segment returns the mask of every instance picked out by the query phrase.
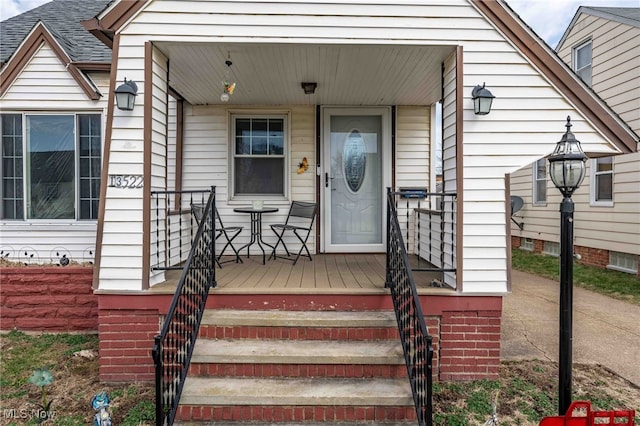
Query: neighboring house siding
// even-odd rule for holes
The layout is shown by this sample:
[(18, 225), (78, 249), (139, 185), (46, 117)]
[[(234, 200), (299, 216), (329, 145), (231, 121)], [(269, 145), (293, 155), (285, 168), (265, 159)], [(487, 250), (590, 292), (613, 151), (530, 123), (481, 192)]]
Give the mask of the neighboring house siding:
[[(329, 9), (326, 3), (282, 3), (175, 1), (151, 2), (121, 33), (118, 81), (126, 77), (142, 81), (144, 51), (141, 45), (146, 40), (172, 40), (219, 43), (226, 49), (232, 43), (263, 43), (342, 44), (347, 43), (424, 45), (429, 46), (451, 46), (452, 52), (459, 43), (464, 49), (463, 104), (454, 107), (464, 109), (464, 189), (458, 184), (456, 190), (464, 192), (463, 255), (465, 259), (464, 290), (472, 292), (501, 292), (507, 289), (505, 224), (504, 175), (551, 151), (562, 132), (566, 116), (571, 114), (575, 132), (580, 134), (587, 151), (612, 152), (607, 142), (543, 76), (467, 1), (438, 2), (416, 5), (346, 4), (335, 1)], [(134, 151), (121, 152), (117, 142), (111, 166), (120, 169), (129, 166), (141, 167), (137, 144), (142, 138), (141, 107), (131, 114), (116, 114), (114, 121), (114, 141), (136, 144)], [(492, 113), (485, 117), (476, 117), (472, 112), (471, 89), (484, 81), (497, 98)], [(139, 286), (131, 279), (139, 273), (131, 269), (119, 277), (109, 270), (109, 264), (102, 263), (100, 287), (112, 285), (101, 278), (114, 279), (113, 286), (123, 289)], [(107, 193), (114, 202), (123, 202), (122, 209), (130, 209), (133, 220), (141, 219), (141, 198), (130, 199), (126, 208), (122, 195)], [(216, 131), (226, 131), (227, 122), (217, 123)], [(215, 176), (216, 180), (226, 185), (225, 177)], [(116, 250), (115, 239), (105, 241)], [(376, 102), (375, 91), (368, 88), (372, 95), (372, 104)], [(289, 161), (300, 161), (293, 151)], [(275, 215), (264, 221), (279, 218)], [(191, 143), (186, 136), (185, 145)]]
[[(48, 45), (43, 44), (19, 75), (0, 100), (0, 109), (2, 113), (93, 113), (102, 115), (101, 128), (103, 136), (105, 127), (106, 95), (98, 101), (89, 100), (86, 94), (68, 72)], [(58, 263), (61, 257), (65, 256), (75, 262), (93, 262), (95, 251), (96, 222), (91, 220), (0, 220), (0, 248), (3, 258), (7, 253), (11, 259), (26, 263)], [(90, 73), (89, 76), (102, 95), (108, 93), (108, 73)]]
[(593, 47), (592, 54), (592, 87), (627, 124), (638, 133), (640, 129), (640, 62), (640, 28), (591, 15), (582, 13), (560, 47), (558, 45), (558, 54), (566, 64), (572, 64), (572, 51), (575, 46), (585, 40), (591, 39)]
[[(582, 12), (567, 33), (558, 49), (558, 55), (571, 66), (573, 48), (588, 40), (592, 40), (592, 87), (636, 133), (640, 133), (640, 44), (640, 28)], [(592, 162), (587, 160), (587, 174), (581, 186), (574, 194), (575, 212), (574, 232), (576, 253), (586, 248), (640, 255), (640, 157), (640, 153), (635, 153), (615, 156), (613, 160), (613, 205), (593, 205), (591, 196), (592, 186)], [(537, 240), (559, 242), (559, 215), (558, 210), (561, 199), (560, 194), (549, 179), (547, 183), (548, 203), (544, 206), (531, 206), (532, 170), (529, 166), (511, 175), (511, 194), (524, 197), (525, 203), (523, 208), (517, 215), (526, 223), (522, 232), (512, 223), (511, 228), (512, 235)], [(581, 131), (573, 128), (576, 138), (582, 142), (587, 137)], [(598, 265), (607, 265), (607, 260), (599, 259)], [(593, 264), (587, 256), (584, 260)]]

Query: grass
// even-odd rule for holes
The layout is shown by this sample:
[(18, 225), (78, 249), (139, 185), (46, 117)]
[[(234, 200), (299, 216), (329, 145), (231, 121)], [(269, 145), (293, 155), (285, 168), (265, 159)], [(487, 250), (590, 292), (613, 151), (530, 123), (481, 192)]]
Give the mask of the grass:
[[(635, 275), (584, 265), (574, 261), (573, 273), (575, 285), (611, 297), (640, 305), (640, 279)], [(512, 268), (531, 273), (555, 280), (559, 279), (559, 258), (552, 256), (528, 252), (520, 249), (513, 249), (512, 254)]]
[(0, 336), (0, 424), (10, 426), (38, 424), (38, 419), (33, 415), (39, 411), (38, 405), (41, 399), (41, 389), (27, 381), (35, 369), (46, 368), (50, 370), (54, 377), (53, 383), (45, 387), (47, 398), (51, 403), (50, 409), (53, 415), (45, 424), (71, 426), (92, 424), (94, 412), (91, 406), (91, 398), (100, 391), (106, 391), (111, 399), (110, 411), (112, 415), (113, 424), (129, 426), (152, 425), (155, 417), (154, 396), (152, 385), (133, 383), (119, 385), (99, 383), (97, 358), (78, 356), (79, 351), (89, 355), (97, 355), (98, 339), (96, 335), (78, 334), (47, 334), (33, 335), (15, 331)]

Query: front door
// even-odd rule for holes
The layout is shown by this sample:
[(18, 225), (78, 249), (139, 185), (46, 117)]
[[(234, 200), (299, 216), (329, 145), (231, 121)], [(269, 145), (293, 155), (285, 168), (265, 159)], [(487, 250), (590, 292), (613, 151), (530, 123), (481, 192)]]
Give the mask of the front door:
[(390, 139), (390, 112), (388, 108), (325, 108), (323, 115), (323, 172), (322, 180), (324, 232), (323, 237), (324, 252), (383, 252), (385, 248), (385, 188), (390, 185), (391, 146)]

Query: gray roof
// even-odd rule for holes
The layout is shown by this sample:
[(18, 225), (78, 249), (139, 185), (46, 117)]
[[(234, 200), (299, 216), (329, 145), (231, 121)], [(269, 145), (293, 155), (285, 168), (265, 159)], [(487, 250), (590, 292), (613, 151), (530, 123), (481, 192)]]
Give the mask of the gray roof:
[(0, 63), (5, 64), (39, 21), (43, 22), (47, 29), (70, 57), (72, 61), (81, 62), (111, 62), (111, 50), (91, 34), (82, 26), (81, 21), (95, 17), (108, 6), (111, 0), (54, 0), (19, 15), (0, 22)]
[(640, 7), (633, 8), (615, 7), (598, 7), (584, 6), (582, 11), (593, 15), (624, 23), (633, 26), (640, 27)]

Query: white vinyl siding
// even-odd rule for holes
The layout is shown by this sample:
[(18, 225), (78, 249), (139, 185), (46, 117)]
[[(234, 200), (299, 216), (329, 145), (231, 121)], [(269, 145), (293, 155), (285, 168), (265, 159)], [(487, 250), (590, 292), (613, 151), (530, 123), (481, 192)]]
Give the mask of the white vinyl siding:
[[(22, 114), (35, 111), (56, 114), (73, 112), (85, 114), (100, 114), (101, 139), (104, 139), (106, 108), (106, 95), (109, 89), (109, 77), (107, 73), (95, 72), (86, 73), (103, 97), (99, 101), (90, 100), (47, 44), (43, 44), (35, 53), (0, 100), (0, 109), (3, 113)], [(24, 263), (37, 264), (58, 264), (63, 257), (79, 263), (93, 262), (95, 254), (96, 221), (55, 221), (44, 219), (34, 223), (0, 220), (0, 251), (3, 257)]]

